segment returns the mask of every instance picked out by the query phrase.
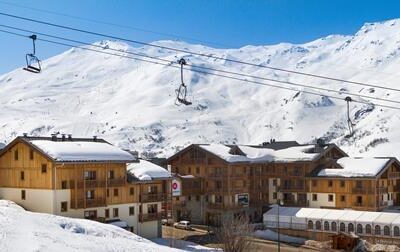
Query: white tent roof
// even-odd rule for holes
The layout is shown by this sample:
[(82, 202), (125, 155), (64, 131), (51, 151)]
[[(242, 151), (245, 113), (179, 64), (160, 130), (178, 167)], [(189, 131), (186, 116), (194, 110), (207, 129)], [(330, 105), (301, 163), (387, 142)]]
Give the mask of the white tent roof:
[(346, 210), (334, 210), (336, 209), (332, 210), (325, 216), (324, 215), (324, 220), (333, 221), (335, 221), (341, 218), (342, 216), (346, 214)]
[(373, 222), (375, 223), (373, 224), (381, 224), (386, 225), (384, 224), (390, 225), (394, 220), (400, 216), (400, 214), (394, 213), (383, 213), (377, 217)]
[(356, 219), (357, 223), (369, 223), (374, 222), (376, 218), (380, 216), (383, 213), (379, 212), (369, 212), (365, 211), (367, 212), (363, 212), (363, 214)]
[(358, 217), (360, 217), (363, 213), (363, 211), (347, 210), (345, 210), (346, 212), (347, 213), (342, 216), (341, 215), (340, 221), (351, 222), (352, 222), (356, 221)]

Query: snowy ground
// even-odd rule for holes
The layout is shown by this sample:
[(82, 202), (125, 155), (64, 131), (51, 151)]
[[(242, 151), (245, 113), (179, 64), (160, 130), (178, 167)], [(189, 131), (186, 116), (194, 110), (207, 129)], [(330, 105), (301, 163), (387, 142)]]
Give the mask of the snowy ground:
[(174, 239), (160, 238), (155, 238), (157, 239), (152, 239), (152, 241), (158, 244), (165, 246), (172, 246), (172, 247), (181, 249), (185, 251), (189, 251), (198, 252), (205, 251), (209, 252), (214, 251), (218, 251), (222, 252), (222, 249), (209, 248), (209, 247), (202, 246), (198, 244), (188, 241)]
[[(352, 155), (400, 156), (400, 114), (395, 110), (353, 103), (349, 108), (355, 131), (353, 138), (343, 138), (348, 133), (346, 117), (346, 104), (343, 100), (348, 94), (328, 94), (340, 96), (340, 100), (245, 83), (224, 78), (185, 71), (185, 79), (193, 106), (174, 106), (175, 90), (180, 83), (180, 73), (178, 69), (77, 49), (67, 49), (64, 53), (43, 61), (43, 72), (35, 75), (19, 69), (0, 76), (0, 142), (7, 143), (24, 132), (34, 135), (47, 135), (58, 131), (84, 137), (95, 135), (102, 137), (119, 146), (161, 156), (173, 154), (177, 149), (192, 143), (224, 143), (259, 144), (272, 138), (279, 140), (296, 140), (301, 143), (311, 143), (315, 138), (323, 137), (338, 144)], [(302, 44), (283, 43), (265, 46), (247, 46), (236, 49), (219, 49), (173, 41), (159, 41), (155, 44), (268, 66), (329, 76), (390, 87), (398, 88), (400, 60), (400, 19), (378, 23), (366, 24), (354, 35), (332, 35)], [(116, 41), (100, 41), (94, 49), (110, 52), (107, 48), (117, 49), (125, 55), (126, 51), (158, 57), (172, 62), (183, 56), (190, 64), (249, 74), (282, 81), (288, 81), (346, 92), (354, 93), (353, 99), (362, 100), (358, 95), (365, 95), (398, 101), (400, 97), (400, 92), (360, 86), (285, 73), (262, 68), (162, 49), (150, 47), (136, 47)], [(294, 86), (262, 81), (266, 83), (290, 87)], [(376, 101), (382, 104), (399, 106), (393, 103)], [(45, 45), (38, 43), (38, 52)], [(299, 86), (300, 91), (311, 90)], [(25, 62), (21, 56), (21, 66)]]
[[(278, 233), (275, 232), (271, 230), (267, 229), (268, 230), (258, 230), (254, 232), (254, 235), (255, 237), (267, 240), (277, 241), (278, 239)], [(295, 244), (304, 244), (306, 240), (306, 239), (295, 237), (290, 236), (282, 234), (281, 233), (279, 238), (281, 242), (283, 242)]]
[(5, 252), (55, 252), (53, 251), (62, 252), (72, 251), (85, 252), (107, 252), (140, 251), (146, 252), (151, 251), (159, 252), (176, 251), (182, 251), (159, 245), (115, 226), (109, 225), (87, 220), (69, 218), (46, 214), (36, 213), (26, 211), (11, 201), (0, 200), (0, 251)]

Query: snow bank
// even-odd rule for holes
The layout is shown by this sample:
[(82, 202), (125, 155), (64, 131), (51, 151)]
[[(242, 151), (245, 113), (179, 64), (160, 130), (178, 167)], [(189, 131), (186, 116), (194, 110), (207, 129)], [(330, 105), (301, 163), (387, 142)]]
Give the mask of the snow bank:
[(259, 148), (248, 146), (238, 145), (239, 149), (246, 155), (235, 155), (230, 153), (231, 147), (221, 144), (212, 144), (208, 145), (198, 145), (203, 149), (212, 153), (228, 162), (282, 162), (305, 161), (310, 161), (316, 158), (320, 153), (308, 153), (314, 149), (314, 145), (310, 145), (290, 147), (285, 149), (277, 150), (266, 148)]
[(63, 142), (46, 140), (32, 140), (31, 143), (40, 149), (47, 154), (52, 158), (57, 161), (123, 161), (130, 162), (135, 160), (135, 157), (129, 153), (118, 148), (110, 144), (101, 142), (68, 141)]
[[(269, 240), (277, 241), (278, 239), (278, 233), (275, 232), (271, 230), (267, 229), (268, 230), (258, 230), (254, 232), (254, 236), (262, 239)], [(288, 243), (303, 244), (305, 243), (306, 239), (295, 237), (290, 236), (282, 234), (280, 234), (280, 238), (279, 236), (280, 241)]]
[(223, 251), (222, 249), (206, 247), (189, 241), (173, 239), (161, 238), (154, 238), (156, 239), (152, 239), (152, 241), (160, 245), (166, 246), (170, 246), (171, 245), (172, 247), (181, 249), (185, 251)]
[(368, 177), (375, 176), (380, 173), (380, 172), (386, 165), (390, 160), (390, 158), (357, 158), (345, 157), (338, 160), (337, 163), (343, 168), (333, 169), (322, 169), (318, 174), (318, 176), (339, 177)]
[(170, 251), (181, 251), (158, 245), (148, 240), (115, 226), (82, 219), (75, 219), (46, 214), (29, 212), (24, 210), (13, 202), (0, 200), (0, 251), (4, 252), (25, 251), (23, 252), (36, 251), (44, 252), (49, 251), (86, 251), (106, 252), (115, 251), (121, 252), (126, 251), (155, 251), (159, 252)]
[(164, 168), (153, 163), (142, 159), (140, 159), (139, 162), (131, 163), (127, 166), (127, 171), (136, 177), (140, 180), (148, 180), (166, 178), (171, 178), (171, 174), (165, 169)]

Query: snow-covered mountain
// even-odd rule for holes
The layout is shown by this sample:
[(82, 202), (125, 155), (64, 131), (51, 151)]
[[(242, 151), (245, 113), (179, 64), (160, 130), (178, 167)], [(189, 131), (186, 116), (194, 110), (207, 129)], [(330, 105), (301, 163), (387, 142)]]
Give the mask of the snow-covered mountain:
[[(43, 72), (36, 75), (18, 69), (0, 77), (0, 142), (7, 142), (24, 132), (34, 135), (49, 135), (54, 132), (71, 133), (75, 136), (99, 136), (122, 147), (159, 155), (168, 155), (190, 143), (209, 143), (213, 142), (251, 144), (258, 144), (273, 138), (277, 140), (296, 140), (303, 143), (311, 142), (320, 137), (324, 137), (338, 144), (353, 155), (362, 155), (366, 154), (400, 156), (400, 144), (399, 111), (360, 104), (351, 103), (351, 116), (356, 125), (354, 137), (344, 138), (347, 133), (346, 102), (338, 100), (264, 86), (250, 84), (214, 76), (185, 71), (185, 79), (190, 91), (190, 98), (193, 102), (192, 106), (174, 106), (175, 90), (180, 83), (179, 69), (167, 67), (80, 49), (71, 49), (43, 62)], [(292, 44), (284, 43), (268, 46), (247, 46), (237, 49), (219, 49), (173, 41), (157, 41), (156, 44), (260, 64), (397, 88), (400, 64), (400, 19), (377, 23), (366, 24), (353, 36), (333, 35), (303, 44)], [(400, 98), (400, 92), (382, 90), (285, 73), (256, 67), (145, 46), (137, 47), (114, 41), (100, 41), (97, 45), (120, 50), (146, 54), (173, 61), (183, 57), (192, 64), (199, 65), (332, 89), (396, 100)], [(39, 48), (47, 45), (38, 43)]]
[(99, 251), (116, 251), (120, 252), (127, 251), (137, 251), (146, 252), (150, 251), (165, 252), (178, 252), (184, 250), (169, 248), (171, 247), (159, 245), (125, 230), (116, 226), (87, 220), (69, 218), (47, 214), (26, 211), (21, 207), (10, 201), (0, 200), (0, 251), (8, 252), (21, 251)]

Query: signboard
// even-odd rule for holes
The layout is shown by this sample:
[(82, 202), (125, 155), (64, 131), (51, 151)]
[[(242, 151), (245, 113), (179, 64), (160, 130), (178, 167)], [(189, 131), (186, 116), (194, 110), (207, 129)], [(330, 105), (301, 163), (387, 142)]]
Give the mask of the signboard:
[(237, 194), (237, 198), (238, 204), (244, 206), (248, 206), (249, 204), (249, 194), (247, 193), (245, 194)]
[(181, 196), (181, 181), (176, 179), (173, 179), (171, 184), (172, 190), (172, 196)]

